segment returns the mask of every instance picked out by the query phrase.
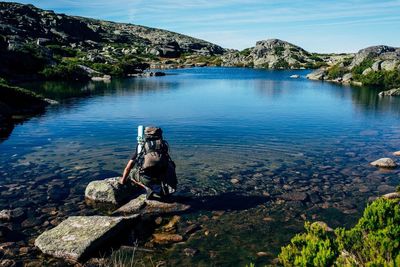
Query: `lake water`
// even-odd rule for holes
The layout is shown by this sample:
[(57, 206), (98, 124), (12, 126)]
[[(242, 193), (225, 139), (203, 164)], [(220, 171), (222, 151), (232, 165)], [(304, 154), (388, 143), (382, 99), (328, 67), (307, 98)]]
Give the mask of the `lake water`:
[[(11, 135), (0, 143), (0, 209), (23, 207), (28, 219), (8, 226), (25, 237), (15, 239), (15, 247), (30, 247), (29, 254), (15, 252), (22, 261), (42, 256), (32, 249), (32, 240), (41, 232), (52, 227), (70, 215), (91, 214), (97, 212), (84, 204), (84, 189), (89, 181), (120, 175), (135, 146), (137, 125), (157, 125), (163, 128), (165, 137), (169, 142), (179, 177), (179, 194), (203, 199), (205, 204), (195, 212), (182, 216), (181, 225), (198, 223), (202, 228), (183, 244), (159, 248), (150, 255), (143, 252), (139, 257), (146, 265), (153, 261), (166, 261), (168, 265), (223, 266), (272, 263), (282, 245), (286, 244), (294, 233), (301, 231), (305, 220), (323, 220), (332, 226), (353, 224), (370, 197), (393, 191), (400, 179), (399, 170), (379, 170), (368, 165), (370, 161), (389, 156), (400, 148), (400, 98), (379, 98), (375, 89), (352, 87), (308, 80), (304, 77), (309, 71), (275, 71), (235, 68), (195, 68), (191, 69), (168, 70), (166, 77), (136, 78), (84, 84), (47, 82), (25, 85), (51, 98), (60, 100), (61, 104), (49, 107), (45, 113), (15, 127)], [(194, 256), (185, 256), (182, 251), (188, 247), (199, 250)], [(291, 74), (301, 74), (300, 79), (290, 79)], [(259, 251), (266, 252), (266, 256), (256, 256)]]

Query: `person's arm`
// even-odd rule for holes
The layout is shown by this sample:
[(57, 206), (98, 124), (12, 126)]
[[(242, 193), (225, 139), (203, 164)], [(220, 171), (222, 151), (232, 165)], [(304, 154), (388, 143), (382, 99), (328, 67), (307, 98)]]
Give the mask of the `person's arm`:
[(121, 177), (119, 182), (121, 183), (119, 184), (124, 184), (130, 172), (134, 166), (135, 162), (135, 161), (131, 159), (127, 164), (124, 170), (122, 177)]

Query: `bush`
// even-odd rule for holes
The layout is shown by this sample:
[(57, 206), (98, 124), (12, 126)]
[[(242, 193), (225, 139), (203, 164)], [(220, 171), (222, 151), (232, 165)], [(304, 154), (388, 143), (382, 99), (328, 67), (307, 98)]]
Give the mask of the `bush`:
[(281, 252), (279, 255), (279, 259), (284, 266), (331, 266), (334, 262), (338, 255), (337, 245), (335, 243), (333, 233), (327, 232), (324, 226), (318, 223), (312, 223), (306, 222), (305, 225), (306, 233), (296, 235), (288, 246), (282, 247)]
[(378, 199), (366, 208), (362, 217), (354, 228), (347, 230), (340, 228), (336, 230), (339, 249), (342, 251), (346, 251), (352, 255), (351, 260), (347, 259), (347, 262), (358, 263), (364, 266), (399, 266), (400, 262), (400, 207), (398, 199), (390, 200), (382, 199)]
[(65, 62), (55, 66), (51, 66), (47, 67), (42, 71), (40, 73), (45, 79), (54, 80), (87, 80), (90, 78), (89, 77), (86, 72), (85, 72), (77, 65), (73, 63), (65, 63)]
[(279, 56), (282, 56), (284, 51), (285, 51), (285, 48), (282, 46), (277, 46), (275, 47), (274, 48), (274, 53)]
[(306, 233), (296, 235), (286, 247), (282, 247), (279, 256), (280, 262), (285, 266), (390, 266), (400, 266), (400, 210), (399, 199), (387, 199), (379, 198), (371, 204), (365, 209), (362, 217), (354, 227), (348, 230), (341, 228), (336, 229), (334, 234), (327, 231), (321, 224), (315, 223), (311, 224), (307, 222), (305, 225)]
[(328, 78), (331, 79), (335, 79), (341, 77), (347, 72), (346, 69), (337, 64), (333, 66), (328, 70)]
[(54, 55), (62, 57), (73, 57), (77, 56), (77, 51), (69, 47), (63, 47), (59, 45), (47, 45), (46, 47), (50, 49), (53, 53)]
[(279, 59), (273, 66), (274, 69), (287, 69), (289, 68), (289, 64), (286, 60), (282, 59)]
[(367, 86), (372, 86), (389, 89), (394, 88), (400, 87), (400, 72), (396, 70), (388, 71), (380, 70), (382, 71), (372, 71), (370, 72), (366, 75), (356, 75), (355, 78), (362, 83)]
[(365, 69), (372, 67), (373, 63), (374, 63), (373, 59), (371, 57), (367, 57), (367, 58), (363, 60), (360, 64), (352, 68), (352, 71), (353, 75), (361, 75)]

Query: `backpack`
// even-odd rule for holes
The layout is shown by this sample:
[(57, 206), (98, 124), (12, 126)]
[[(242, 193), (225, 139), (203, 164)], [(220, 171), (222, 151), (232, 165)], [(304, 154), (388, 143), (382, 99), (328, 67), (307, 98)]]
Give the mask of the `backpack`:
[(151, 177), (158, 178), (164, 177), (168, 167), (168, 163), (170, 159), (168, 152), (168, 145), (166, 141), (162, 137), (162, 129), (155, 127), (146, 127), (145, 132), (144, 141), (142, 145), (142, 149), (140, 157), (140, 165), (141, 173)]

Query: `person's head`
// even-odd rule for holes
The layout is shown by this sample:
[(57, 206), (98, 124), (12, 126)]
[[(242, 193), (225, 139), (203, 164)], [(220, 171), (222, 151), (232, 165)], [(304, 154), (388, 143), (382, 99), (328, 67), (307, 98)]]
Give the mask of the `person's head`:
[(162, 138), (162, 129), (158, 127), (152, 126), (147, 126), (149, 127), (145, 127), (144, 133), (146, 138), (147, 137), (156, 138), (154, 137)]

